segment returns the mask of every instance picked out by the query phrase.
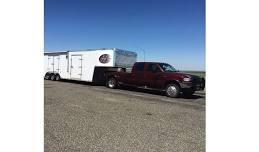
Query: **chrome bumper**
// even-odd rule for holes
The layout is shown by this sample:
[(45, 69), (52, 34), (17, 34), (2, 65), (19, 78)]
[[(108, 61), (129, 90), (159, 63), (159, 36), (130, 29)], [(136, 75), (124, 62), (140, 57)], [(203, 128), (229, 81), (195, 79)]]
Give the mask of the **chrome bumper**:
[(188, 82), (184, 82), (180, 83), (181, 88), (184, 89), (191, 89), (196, 91), (200, 90), (204, 90), (205, 86), (205, 79), (203, 78), (199, 78), (201, 79), (197, 79), (194, 81)]

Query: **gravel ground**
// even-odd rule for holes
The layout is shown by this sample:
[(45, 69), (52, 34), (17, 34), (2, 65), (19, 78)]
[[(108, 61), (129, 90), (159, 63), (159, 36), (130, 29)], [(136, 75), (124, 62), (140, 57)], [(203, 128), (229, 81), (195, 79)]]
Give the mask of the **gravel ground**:
[(188, 98), (181, 97), (176, 99), (166, 97), (157, 92), (129, 89), (130, 88), (118, 89), (109, 89), (102, 86), (93, 86), (84, 83), (70, 82), (58, 82), (45, 80), (44, 121), (44, 146), (45, 152), (69, 152), (80, 151), (84, 152), (89, 151), (162, 151), (189, 152), (200, 152), (205, 151), (205, 93), (199, 92), (193, 96)]

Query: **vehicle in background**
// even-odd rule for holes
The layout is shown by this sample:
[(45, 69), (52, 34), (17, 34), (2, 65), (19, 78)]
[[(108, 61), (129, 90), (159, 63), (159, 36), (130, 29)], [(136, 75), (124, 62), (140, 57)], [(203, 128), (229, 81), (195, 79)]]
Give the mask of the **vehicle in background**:
[(182, 73), (177, 70), (172, 66), (166, 63), (154, 62), (136, 62), (133, 67), (130, 73), (123, 71), (110, 73), (107, 75), (107, 79), (106, 83), (107, 87), (111, 88), (115, 88), (121, 85), (133, 86), (142, 88), (147, 89), (154, 89), (162, 91), (165, 91), (166, 95), (170, 97), (178, 97), (180, 93), (187, 95), (192, 95), (195, 91), (200, 90), (204, 90), (205, 86), (205, 79), (197, 76), (186, 73)]

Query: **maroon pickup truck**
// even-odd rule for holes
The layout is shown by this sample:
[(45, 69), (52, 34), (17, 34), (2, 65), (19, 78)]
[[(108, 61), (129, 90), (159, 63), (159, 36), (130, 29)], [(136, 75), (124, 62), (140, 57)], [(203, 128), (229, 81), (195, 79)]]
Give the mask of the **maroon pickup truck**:
[(203, 90), (205, 87), (205, 79), (197, 76), (185, 73), (180, 72), (170, 65), (166, 63), (150, 62), (136, 62), (133, 67), (131, 73), (123, 71), (111, 73), (107, 76), (106, 86), (110, 88), (115, 88), (121, 85), (135, 86), (138, 87), (148, 89), (154, 89), (162, 91), (165, 91), (166, 95), (170, 97), (178, 97), (180, 93), (187, 95), (191, 95), (197, 90)]

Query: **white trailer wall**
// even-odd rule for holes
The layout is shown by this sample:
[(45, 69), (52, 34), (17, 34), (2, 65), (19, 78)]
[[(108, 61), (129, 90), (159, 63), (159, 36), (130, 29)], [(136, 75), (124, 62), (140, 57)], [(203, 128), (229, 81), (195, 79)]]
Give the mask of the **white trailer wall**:
[[(44, 62), (45, 62), (44, 66), (45, 72), (50, 72), (59, 73), (60, 77), (64, 79), (70, 79), (86, 81), (92, 82), (93, 76), (94, 71), (95, 67), (108, 67), (121, 66), (125, 67), (132, 66), (136, 60), (137, 55), (133, 52), (116, 49), (99, 49), (95, 50), (89, 50), (62, 52), (45, 53)], [(103, 55), (108, 56), (108, 62), (106, 63), (102, 63), (99, 58)]]
[[(84, 81), (89, 81), (91, 82), (92, 80), (95, 66), (100, 66), (113, 67), (114, 65), (114, 50), (99, 50), (97, 51), (89, 51), (71, 52), (70, 51), (69, 55), (70, 60), (72, 57), (72, 65), (73, 63), (73, 56), (77, 56), (81, 55), (82, 57), (82, 65), (81, 70), (82, 68), (82, 74), (80, 79)], [(102, 63), (99, 61), (99, 57), (104, 54), (108, 54), (110, 58), (110, 61), (107, 63)], [(74, 66), (71, 71), (70, 75), (73, 75), (73, 68), (75, 68)], [(71, 78), (73, 78), (72, 76)]]
[(61, 78), (66, 78), (66, 79), (70, 78), (69, 71), (69, 66), (68, 62), (66, 58), (67, 55), (66, 55), (62, 54), (64, 55), (59, 55), (59, 59), (60, 57), (59, 62), (59, 72), (57, 73), (59, 73)]
[(46, 55), (44, 55), (44, 74), (48, 72), (49, 71), (48, 68), (48, 56)]

